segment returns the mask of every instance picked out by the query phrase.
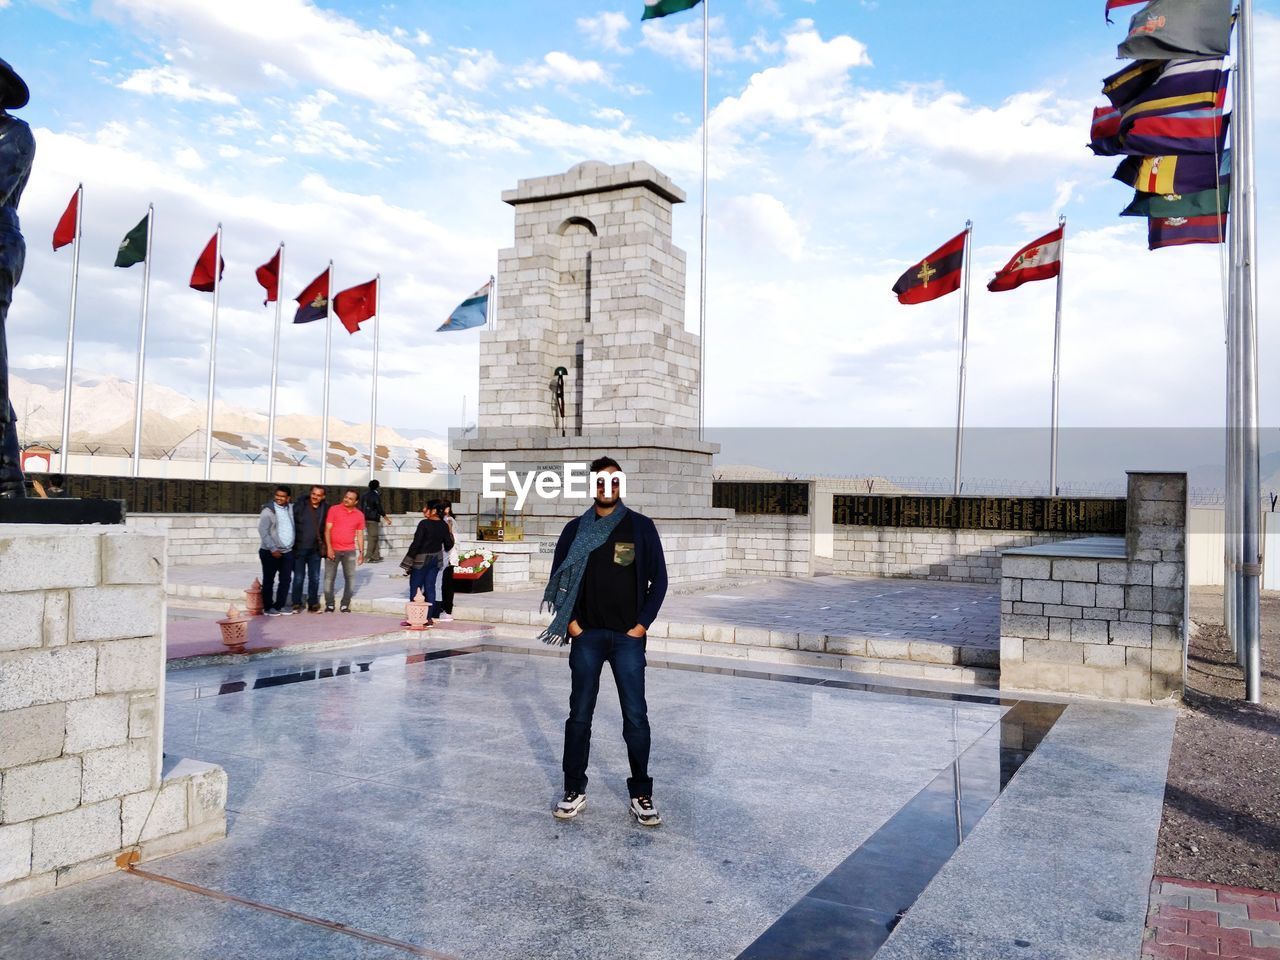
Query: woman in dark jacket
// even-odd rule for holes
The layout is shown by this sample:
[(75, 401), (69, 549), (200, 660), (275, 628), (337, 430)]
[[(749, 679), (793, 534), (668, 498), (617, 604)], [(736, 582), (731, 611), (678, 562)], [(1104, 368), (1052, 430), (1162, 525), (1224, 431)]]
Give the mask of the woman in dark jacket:
[(400, 566), (410, 575), (409, 598), (413, 599), (421, 589), (426, 600), (430, 601), (428, 626), (440, 612), (440, 599), (436, 594), (436, 586), (443, 553), (453, 547), (454, 539), (447, 524), (441, 520), (433, 501), (423, 508), (424, 519), (419, 522), (412, 542)]

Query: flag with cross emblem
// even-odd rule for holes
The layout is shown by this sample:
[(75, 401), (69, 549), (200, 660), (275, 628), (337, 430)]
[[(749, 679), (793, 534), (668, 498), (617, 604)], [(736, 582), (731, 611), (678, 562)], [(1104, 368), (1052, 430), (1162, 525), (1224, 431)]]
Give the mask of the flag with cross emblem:
[(898, 280), (892, 289), (901, 304), (916, 304), (931, 301), (959, 289), (961, 284), (966, 236), (967, 231), (963, 231), (927, 257), (909, 268)]

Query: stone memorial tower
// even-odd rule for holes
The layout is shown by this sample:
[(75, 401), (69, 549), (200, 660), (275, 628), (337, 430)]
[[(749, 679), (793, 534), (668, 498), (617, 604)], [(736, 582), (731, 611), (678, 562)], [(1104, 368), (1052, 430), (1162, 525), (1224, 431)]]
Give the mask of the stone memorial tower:
[[(650, 164), (583, 162), (563, 174), (519, 181), (502, 199), (515, 208), (515, 246), (500, 252), (492, 323), (481, 333), (478, 433), (452, 444), (462, 466), (462, 512), (491, 509), (494, 502), (480, 499), (484, 463), (505, 463), (507, 471), (562, 471), (565, 463), (588, 462), (605, 452), (621, 462), (627, 473), (627, 502), (658, 520), (673, 580), (706, 579), (724, 575), (726, 523), (733, 511), (711, 508), (711, 457), (718, 447), (697, 439), (700, 339), (684, 329), (685, 255), (672, 241), (673, 205), (684, 202), (684, 192)], [(515, 520), (524, 525), (533, 576), (549, 571), (550, 549), (564, 522), (586, 509), (589, 500), (541, 499), (532, 494)]]

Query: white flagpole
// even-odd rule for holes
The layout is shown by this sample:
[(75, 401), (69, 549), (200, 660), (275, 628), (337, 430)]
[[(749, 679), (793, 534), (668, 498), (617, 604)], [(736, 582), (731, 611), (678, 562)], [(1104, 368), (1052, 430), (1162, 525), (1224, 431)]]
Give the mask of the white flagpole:
[(702, 134), (702, 165), (700, 239), (699, 315), (699, 334), (698, 437), (700, 441), (704, 439), (705, 422), (706, 370), (706, 312), (708, 217), (707, 197), (708, 193), (709, 111), (709, 0), (702, 0), (703, 22), (703, 75), (702, 98), (703, 115)]
[(966, 221), (963, 251), (963, 284), (961, 340), (957, 408), (957, 422), (955, 447), (954, 486), (953, 494), (958, 496), (961, 492), (962, 455), (963, 451), (963, 429), (966, 387), (968, 329), (969, 309), (970, 273), (972, 220)]
[(1059, 432), (1059, 371), (1063, 292), (1063, 275), (1065, 268), (1066, 218), (1064, 214), (1058, 219), (1062, 233), (1059, 248), (1059, 267), (1057, 279), (1053, 358), (1051, 418), (1051, 443), (1049, 497), (1056, 497), (1058, 493), (1057, 477)]
[(1240, 415), (1243, 474), (1241, 489), (1243, 508), (1241, 531), (1243, 544), (1241, 621), (1246, 701), (1261, 703), (1260, 625), (1261, 533), (1260, 482), (1257, 302), (1256, 275), (1256, 205), (1253, 140), (1254, 122), (1253, 35), (1253, 0), (1240, 0), (1238, 32), (1239, 89), (1242, 94), (1235, 106), (1235, 122), (1240, 124), (1241, 157), (1233, 157), (1233, 175), (1240, 177), (1240, 204), (1234, 215), (1240, 219), (1241, 253), (1241, 295), (1237, 302), (1240, 323), (1241, 409)]
[(209, 370), (208, 374), (206, 432), (204, 479), (208, 481), (211, 477), (211, 467), (213, 455), (213, 432), (215, 397), (216, 364), (218, 325), (218, 314), (220, 290), (222, 224), (219, 223), (215, 234), (214, 279), (211, 336), (209, 352)]
[(371, 410), (370, 443), (370, 480), (375, 479), (376, 466), (377, 432), (378, 355), (379, 349), (381, 299), (380, 292), (380, 273), (375, 276), (375, 313), (372, 319), (374, 339), (373, 346), (372, 379)]
[(334, 293), (333, 260), (330, 260), (328, 270), (328, 279), (326, 299), (326, 324), (322, 419), (321, 456), (321, 471), (320, 484), (325, 485), (327, 476), (330, 388), (331, 358), (331, 346), (334, 312), (332, 304)]
[(72, 257), (72, 271), (67, 342), (65, 364), (63, 408), (60, 454), (60, 468), (65, 475), (69, 471), (69, 429), (71, 406), (72, 380), (74, 365), (74, 343), (77, 305), (78, 275), (82, 227), (83, 197), (83, 183), (78, 185), (76, 196), (76, 218)]
[(278, 270), (276, 280), (276, 312), (271, 373), (271, 389), (269, 403), (269, 417), (267, 455), (267, 483), (272, 482), (274, 461), (279, 349), (281, 330), (284, 281), (284, 256), (285, 244), (281, 241), (278, 251)]
[(144, 259), (144, 268), (139, 335), (139, 348), (136, 370), (134, 444), (133, 442), (132, 477), (138, 477), (140, 469), (143, 415), (146, 338), (149, 301), (149, 289), (150, 271), (153, 243), (154, 217), (154, 204), (148, 204), (146, 249)]

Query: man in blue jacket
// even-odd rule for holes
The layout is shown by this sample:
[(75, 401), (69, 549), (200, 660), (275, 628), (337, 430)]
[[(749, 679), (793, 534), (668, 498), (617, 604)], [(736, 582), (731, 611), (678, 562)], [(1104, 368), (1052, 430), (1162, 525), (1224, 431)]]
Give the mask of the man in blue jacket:
[(553, 812), (558, 819), (574, 819), (584, 806), (592, 719), (604, 663), (609, 662), (618, 690), (631, 775), (627, 780), (631, 813), (642, 826), (658, 826), (662, 821), (652, 799), (653, 780), (648, 773), (650, 733), (645, 696), (645, 634), (659, 612), (668, 584), (663, 549), (653, 520), (623, 505), (615, 476), (622, 470), (614, 459), (602, 456), (591, 464), (591, 474), (597, 477), (594, 504), (587, 512), (567, 524), (558, 541), (544, 600), (554, 612), (554, 619), (541, 636), (545, 643), (570, 644), (571, 693), (563, 756), (564, 794)]

